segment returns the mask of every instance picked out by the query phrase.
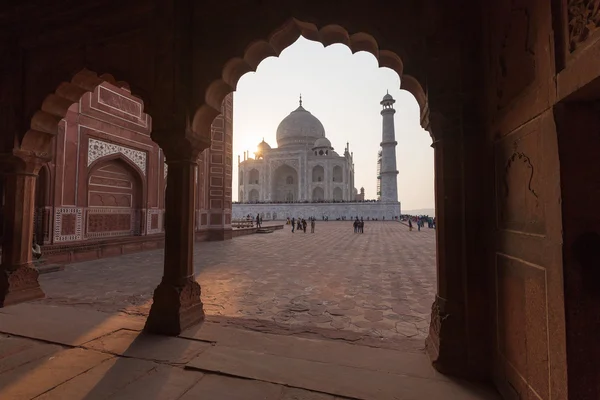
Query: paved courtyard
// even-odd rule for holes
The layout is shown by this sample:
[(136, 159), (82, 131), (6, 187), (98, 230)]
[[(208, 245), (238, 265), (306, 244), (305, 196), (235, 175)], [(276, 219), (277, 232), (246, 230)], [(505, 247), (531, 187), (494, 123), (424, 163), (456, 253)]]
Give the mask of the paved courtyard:
[[(202, 297), (208, 319), (251, 329), (281, 333), (292, 332), (316, 332), (333, 338), (362, 339), (384, 343), (410, 338), (423, 342), (428, 330), (431, 304), (435, 294), (435, 231), (428, 229), (409, 232), (405, 225), (393, 222), (366, 222), (365, 234), (353, 234), (351, 222), (317, 222), (316, 233), (291, 233), (289, 226), (270, 234), (258, 234), (236, 238), (230, 241), (200, 243), (196, 244), (194, 261), (197, 278), (202, 287)], [(43, 275), (39, 278), (48, 297), (40, 302), (48, 304), (64, 304), (104, 311), (143, 315), (148, 313), (153, 290), (161, 279), (163, 250), (152, 251), (68, 265), (64, 271)]]

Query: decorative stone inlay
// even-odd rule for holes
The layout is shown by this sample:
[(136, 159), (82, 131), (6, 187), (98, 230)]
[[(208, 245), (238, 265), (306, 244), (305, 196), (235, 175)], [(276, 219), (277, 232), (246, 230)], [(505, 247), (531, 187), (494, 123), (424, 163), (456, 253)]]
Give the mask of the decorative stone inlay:
[(288, 217), (302, 217), (306, 218), (314, 216), (318, 220), (327, 215), (331, 221), (339, 217), (353, 218), (357, 216), (366, 218), (377, 218), (381, 220), (385, 215), (385, 220), (390, 220), (394, 217), (400, 215), (400, 203), (396, 202), (387, 203), (385, 202), (378, 202), (376, 203), (297, 203), (289, 204), (273, 203), (251, 204), (232, 204), (232, 215), (233, 219), (238, 219), (243, 218), (248, 214), (253, 215), (262, 214), (264, 219), (266, 214), (277, 215), (278, 220), (284, 220)]
[[(135, 234), (134, 228), (136, 225), (136, 211), (129, 208), (87, 208), (87, 222), (88, 228), (86, 231), (86, 238), (94, 238), (118, 236), (126, 236)], [(91, 225), (93, 217), (94, 219), (94, 223), (103, 225), (107, 224), (107, 226), (98, 226), (92, 232)], [(117, 216), (121, 215), (127, 219), (127, 223), (124, 226), (124, 221)]]
[(164, 179), (168, 178), (167, 177), (168, 171), (168, 167), (167, 163), (164, 163)]
[[(82, 220), (83, 212), (81, 208), (65, 207), (56, 208), (55, 213), (54, 236), (54, 242), (62, 242), (77, 241), (82, 239)], [(65, 217), (74, 222), (74, 230), (69, 230), (67, 234), (63, 234), (63, 218)]]
[[(162, 218), (163, 210), (159, 209), (149, 209), (147, 212), (146, 228), (147, 227), (146, 231), (148, 235), (153, 234), (157, 234), (162, 232), (162, 227), (163, 223)], [(157, 224), (153, 224), (153, 220), (157, 222)]]
[(90, 166), (95, 161), (103, 157), (114, 154), (120, 153), (131, 161), (137, 166), (138, 166), (144, 175), (146, 175), (147, 153), (143, 151), (136, 150), (115, 144), (106, 142), (91, 138), (89, 138), (88, 151), (88, 158), (87, 165)]

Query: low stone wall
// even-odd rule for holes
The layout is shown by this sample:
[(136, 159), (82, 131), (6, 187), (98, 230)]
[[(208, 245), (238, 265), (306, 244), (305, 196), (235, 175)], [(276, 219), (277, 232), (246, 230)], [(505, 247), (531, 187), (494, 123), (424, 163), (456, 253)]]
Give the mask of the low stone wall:
[(234, 219), (246, 217), (248, 214), (254, 217), (260, 213), (265, 222), (273, 220), (284, 220), (289, 217), (302, 218), (314, 217), (320, 219), (325, 216), (332, 220), (343, 217), (349, 218), (353, 218), (357, 216), (360, 218), (374, 218), (391, 220), (395, 217), (400, 215), (401, 210), (400, 203), (384, 203), (380, 202), (366, 203), (356, 202), (358, 203), (302, 203), (284, 204), (276, 203), (254, 204), (232, 204), (232, 216)]
[(42, 246), (42, 260), (44, 264), (59, 263), (66, 264), (103, 258), (156, 249), (164, 247), (164, 234), (157, 234), (155, 235), (138, 236), (92, 240), (88, 240), (84, 242), (77, 242), (53, 245), (48, 245)]

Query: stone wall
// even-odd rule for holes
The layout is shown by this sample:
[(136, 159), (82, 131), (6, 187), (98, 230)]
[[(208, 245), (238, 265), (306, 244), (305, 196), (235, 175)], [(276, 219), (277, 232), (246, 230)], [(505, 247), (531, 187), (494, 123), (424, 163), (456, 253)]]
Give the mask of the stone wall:
[(302, 218), (314, 217), (320, 219), (325, 215), (331, 220), (343, 217), (350, 218), (361, 217), (365, 219), (369, 217), (372, 218), (391, 220), (395, 217), (400, 215), (400, 203), (379, 203), (307, 203), (285, 204), (268, 203), (264, 204), (234, 204), (232, 211), (234, 219), (238, 219), (243, 218), (249, 215), (256, 217), (257, 214), (261, 214), (265, 220), (284, 220), (289, 217)]

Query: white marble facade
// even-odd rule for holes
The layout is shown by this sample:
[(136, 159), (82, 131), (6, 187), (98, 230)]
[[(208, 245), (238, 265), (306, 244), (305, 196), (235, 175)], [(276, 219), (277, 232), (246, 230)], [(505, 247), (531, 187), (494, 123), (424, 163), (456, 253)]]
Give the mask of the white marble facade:
[(232, 211), (232, 219), (241, 219), (249, 215), (254, 218), (259, 213), (265, 221), (274, 220), (284, 220), (287, 218), (306, 218), (313, 217), (319, 220), (324, 216), (329, 218), (330, 221), (338, 218), (345, 217), (348, 219), (358, 217), (383, 220), (391, 220), (395, 217), (401, 215), (400, 203), (396, 202), (389, 203), (377, 202), (351, 202), (347, 203), (307, 203), (285, 204), (275, 204), (271, 203), (263, 204), (233, 204)]
[(302, 100), (300, 100), (300, 106), (283, 120), (277, 130), (277, 148), (273, 148), (263, 140), (258, 146), (254, 158), (245, 157), (239, 163), (238, 201), (245, 203), (252, 202), (287, 202), (310, 201), (355, 201), (353, 160), (347, 145), (343, 155), (339, 155), (325, 136), (324, 127), (318, 119), (302, 107)]

